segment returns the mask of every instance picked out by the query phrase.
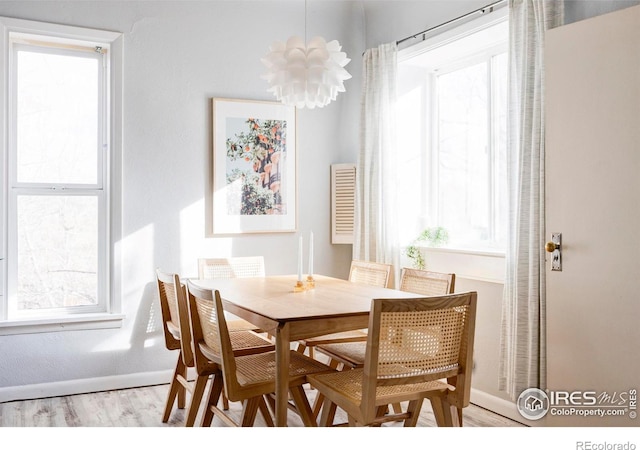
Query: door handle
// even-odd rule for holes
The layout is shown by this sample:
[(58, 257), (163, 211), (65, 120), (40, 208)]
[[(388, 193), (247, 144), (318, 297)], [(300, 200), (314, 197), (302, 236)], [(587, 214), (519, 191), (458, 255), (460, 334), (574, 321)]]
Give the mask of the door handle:
[(562, 233), (552, 233), (551, 241), (547, 242), (545, 246), (545, 250), (552, 254), (551, 271), (562, 271), (561, 251), (561, 247)]
[(547, 242), (545, 248), (547, 252), (551, 253), (555, 250), (558, 249), (558, 250), (560, 249), (560, 245), (552, 241), (548, 241), (550, 242)]

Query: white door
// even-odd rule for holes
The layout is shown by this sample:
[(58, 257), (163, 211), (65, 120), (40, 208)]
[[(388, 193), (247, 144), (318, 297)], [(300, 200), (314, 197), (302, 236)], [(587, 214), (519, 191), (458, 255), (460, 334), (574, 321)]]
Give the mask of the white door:
[[(547, 414), (543, 420), (546, 425), (579, 426), (640, 426), (636, 413), (633, 397), (640, 388), (640, 7), (633, 7), (548, 31), (546, 43), (546, 236), (549, 241), (553, 232), (562, 232), (561, 259), (562, 271), (551, 271), (551, 258), (547, 258), (547, 312), (548, 388), (557, 398), (551, 398), (551, 405), (572, 406), (573, 410), (559, 407), (566, 416)], [(598, 414), (601, 409), (604, 416), (581, 416), (577, 414)], [(564, 391), (574, 395), (566, 399)]]

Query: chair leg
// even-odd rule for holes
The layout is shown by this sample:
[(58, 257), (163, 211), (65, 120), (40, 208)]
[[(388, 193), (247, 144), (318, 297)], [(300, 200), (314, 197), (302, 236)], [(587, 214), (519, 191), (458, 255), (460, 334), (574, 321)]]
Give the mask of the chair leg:
[(422, 407), (423, 399), (417, 399), (419, 400), (410, 401), (407, 408), (407, 412), (411, 414), (410, 418), (404, 420), (404, 427), (416, 427), (417, 423), (420, 413)]
[(213, 376), (213, 381), (212, 381), (209, 395), (203, 417), (201, 422), (201, 426), (208, 427), (211, 425), (214, 415), (214, 413), (210, 407), (211, 406), (217, 406), (221, 393), (223, 389), (223, 381), (222, 374), (218, 373)]
[(330, 399), (325, 398), (322, 407), (322, 412), (319, 423), (323, 427), (329, 427), (333, 426), (337, 405), (329, 400)]
[(459, 413), (457, 407), (451, 404), (448, 400), (445, 395), (441, 396), (435, 396), (430, 399), (437, 425), (447, 427), (460, 426), (459, 417)]
[(227, 411), (229, 408), (229, 402), (227, 397), (224, 391), (222, 392), (223, 406), (223, 410)]
[[(171, 383), (163, 415), (162, 422), (164, 423), (168, 422), (176, 397), (178, 397), (178, 408), (184, 408), (184, 397), (186, 397), (186, 390), (177, 379), (179, 375), (185, 376), (186, 372), (186, 368), (183, 362), (181, 354), (179, 355)], [(182, 402), (182, 406), (180, 406), (180, 401), (181, 397), (183, 398)]]
[(317, 394), (315, 398), (312, 410), (314, 418), (317, 420), (321, 411), (323, 403), (324, 397), (324, 395), (319, 392), (317, 392)]
[(269, 398), (266, 394), (264, 397), (263, 395), (259, 404), (259, 409), (267, 426), (269, 427), (273, 427), (275, 426), (272, 415), (271, 414), (267, 405), (266, 399)]
[(298, 412), (303, 422), (304, 426), (311, 427), (316, 427), (317, 425), (314, 414), (310, 406), (303, 387), (300, 384), (299, 386), (291, 387), (290, 392)]
[(207, 382), (209, 378), (208, 376), (198, 376), (191, 397), (191, 399), (185, 424), (186, 427), (193, 427), (196, 419)]
[(275, 418), (275, 399), (273, 395), (271, 394), (265, 394), (265, 396), (264, 396), (270, 411), (273, 417), (274, 416)]
[[(388, 405), (377, 406), (375, 417), (382, 417), (387, 413), (388, 409)], [(380, 423), (375, 423), (370, 426), (374, 427), (380, 427), (383, 425)]]
[(242, 414), (240, 422), (240, 427), (250, 427), (254, 424), (260, 400), (263, 397), (259, 396), (245, 400), (244, 402)]

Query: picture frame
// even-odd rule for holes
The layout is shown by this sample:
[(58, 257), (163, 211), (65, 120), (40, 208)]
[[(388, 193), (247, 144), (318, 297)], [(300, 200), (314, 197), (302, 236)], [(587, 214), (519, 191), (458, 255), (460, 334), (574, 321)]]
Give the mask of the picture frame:
[(213, 118), (213, 221), (213, 235), (256, 233), (295, 232), (297, 228), (297, 157), (296, 108), (276, 102), (218, 98), (212, 98)]

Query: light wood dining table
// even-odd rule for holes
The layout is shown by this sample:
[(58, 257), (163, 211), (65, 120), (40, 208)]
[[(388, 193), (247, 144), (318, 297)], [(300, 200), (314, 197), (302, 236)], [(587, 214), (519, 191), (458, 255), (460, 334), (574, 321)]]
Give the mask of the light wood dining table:
[(418, 295), (399, 290), (377, 287), (324, 276), (315, 276), (315, 288), (301, 292), (294, 292), (297, 276), (291, 275), (249, 278), (190, 280), (195, 284), (204, 288), (218, 290), (223, 301), (225, 310), (252, 323), (266, 332), (275, 336), (276, 360), (275, 425), (282, 427), (287, 425), (288, 399), (288, 383), (291, 341), (339, 332), (367, 328), (372, 298), (414, 298)]

